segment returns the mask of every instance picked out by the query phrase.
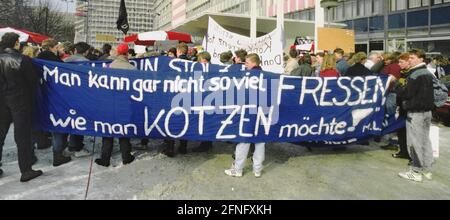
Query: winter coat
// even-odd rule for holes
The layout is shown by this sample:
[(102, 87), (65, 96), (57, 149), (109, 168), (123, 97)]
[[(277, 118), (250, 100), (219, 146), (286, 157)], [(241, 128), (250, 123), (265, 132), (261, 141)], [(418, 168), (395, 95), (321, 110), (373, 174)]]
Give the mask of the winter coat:
[(347, 72), (350, 66), (349, 65), (344, 59), (341, 59), (337, 61), (337, 65), (336, 68), (339, 73), (341, 74), (339, 75), (346, 76), (347, 74)]
[(34, 100), (35, 91), (38, 81), (38, 76), (35, 72), (32, 62), (31, 58), (23, 55), (18, 51), (10, 48), (5, 48), (0, 54), (0, 96), (9, 98), (10, 100), (14, 100), (23, 104), (23, 106), (31, 108), (33, 98)]
[(328, 70), (324, 70), (320, 72), (320, 77), (339, 77), (340, 75), (338, 71), (334, 69), (326, 69)]
[[(405, 110), (409, 112), (424, 112), (431, 111), (435, 109), (434, 98), (433, 77), (435, 77), (427, 70), (426, 65), (423, 63), (411, 69), (410, 75), (407, 79), (406, 87), (397, 91), (397, 94), (399, 94), (401, 99), (403, 100), (402, 105)], [(423, 73), (427, 73), (424, 76)]]
[(75, 54), (71, 56), (64, 60), (64, 62), (74, 62), (87, 61), (91, 61), (82, 55), (78, 54)]
[(346, 76), (352, 77), (361, 76), (365, 76), (372, 75), (372, 72), (368, 69), (362, 64), (360, 63), (356, 63), (347, 70), (347, 72)]
[(313, 76), (313, 71), (312, 67), (308, 64), (302, 64), (297, 68), (292, 71), (291, 75), (294, 76)]
[(129, 61), (127, 57), (123, 55), (118, 55), (115, 60), (110, 64), (110, 68), (118, 69), (135, 70), (136, 70), (136, 67), (129, 63)]
[(50, 51), (44, 51), (40, 53), (37, 57), (39, 59), (47, 60), (50, 61), (59, 62), (63, 62), (59, 57), (52, 52)]
[(285, 74), (290, 75), (292, 75), (292, 72), (296, 69), (300, 67), (298, 63), (298, 60), (294, 58), (291, 58), (287, 61), (285, 69)]
[(398, 63), (394, 63), (387, 65), (383, 68), (382, 73), (389, 75), (394, 76), (397, 80), (401, 78), (401, 69)]

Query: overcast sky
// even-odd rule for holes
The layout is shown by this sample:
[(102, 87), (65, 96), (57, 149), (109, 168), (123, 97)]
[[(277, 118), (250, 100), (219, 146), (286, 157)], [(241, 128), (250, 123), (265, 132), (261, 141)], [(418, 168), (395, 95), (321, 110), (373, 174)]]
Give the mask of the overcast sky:
[(75, 12), (75, 0), (70, 0), (66, 1), (60, 0), (50, 0), (55, 6), (57, 5), (59, 10), (64, 12), (68, 10), (70, 12)]

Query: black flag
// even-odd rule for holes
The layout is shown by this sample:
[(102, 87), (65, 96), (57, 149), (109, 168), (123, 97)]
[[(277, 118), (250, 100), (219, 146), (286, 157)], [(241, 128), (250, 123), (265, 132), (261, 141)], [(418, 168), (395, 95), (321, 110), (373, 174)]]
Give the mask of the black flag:
[(125, 2), (126, 1), (122, 0), (121, 1), (119, 12), (119, 17), (117, 21), (117, 29), (120, 30), (126, 35), (129, 30), (128, 17), (126, 9)]

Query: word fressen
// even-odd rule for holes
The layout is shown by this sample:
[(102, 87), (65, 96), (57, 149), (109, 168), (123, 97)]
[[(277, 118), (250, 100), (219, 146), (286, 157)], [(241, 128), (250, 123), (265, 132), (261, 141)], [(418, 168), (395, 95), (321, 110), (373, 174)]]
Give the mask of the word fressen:
[[(299, 104), (303, 105), (306, 99), (310, 99), (312, 98), (316, 106), (324, 106), (328, 107), (337, 106), (353, 106), (377, 103), (377, 101), (383, 98), (391, 81), (391, 77), (384, 85), (382, 79), (376, 76), (358, 77), (351, 78), (349, 77), (341, 77), (337, 78), (333, 77), (324, 78), (312, 77), (302, 77), (300, 85), (288, 84), (299, 80), (291, 80), (296, 78), (298, 79), (301, 77), (296, 77), (281, 75), (280, 77), (278, 91), (278, 104), (281, 104), (282, 93), (288, 91), (293, 92), (300, 91), (299, 100)], [(335, 87), (344, 91), (344, 93), (338, 91), (337, 93)]]

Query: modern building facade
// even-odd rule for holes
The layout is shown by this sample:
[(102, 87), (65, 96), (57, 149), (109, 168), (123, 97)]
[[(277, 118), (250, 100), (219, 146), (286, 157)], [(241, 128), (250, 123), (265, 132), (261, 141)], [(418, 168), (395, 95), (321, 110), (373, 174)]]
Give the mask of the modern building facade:
[[(116, 29), (116, 22), (118, 18), (120, 4), (120, 0), (92, 0), (88, 1), (82, 0), (77, 0), (76, 3), (77, 15), (75, 23), (76, 41), (85, 41), (97, 48), (99, 48), (105, 43), (109, 43), (116, 47), (122, 41), (125, 35)], [(155, 15), (154, 10), (154, 6), (155, 0), (125, 0), (126, 4), (128, 16), (128, 20), (130, 27), (129, 34), (134, 33), (138, 33), (153, 30), (153, 23)]]
[[(156, 29), (169, 30), (184, 22), (186, 20), (200, 14), (205, 12), (216, 13), (246, 14), (250, 14), (250, 0), (157, 0), (155, 4), (155, 11), (160, 14), (156, 19), (155, 25)], [(270, 0), (257, 0), (259, 16), (267, 16), (267, 5)]]
[[(325, 9), (326, 21), (336, 23), (345, 23), (347, 28), (355, 30), (356, 50), (368, 52), (373, 51), (404, 51), (410, 48), (420, 48), (430, 53), (441, 53), (450, 56), (450, 0), (339, 0), (339, 5), (334, 8)], [(250, 0), (157, 0), (164, 6), (156, 10), (162, 15), (156, 18), (158, 29), (170, 30), (189, 18), (205, 12), (216, 12), (248, 15), (250, 10)], [(300, 20), (308, 20), (313, 21), (315, 17), (315, 0), (258, 0), (259, 16), (276, 17), (276, 2), (282, 2), (286, 18)]]
[[(404, 51), (410, 48), (420, 48), (429, 53), (441, 53), (450, 57), (450, 0), (341, 0), (338, 7), (326, 9), (326, 21), (339, 22), (347, 24), (347, 28), (355, 30), (356, 50), (365, 52), (376, 51)], [(286, 18), (314, 20), (314, 10), (311, 8), (306, 8), (296, 11), (287, 11)], [(303, 3), (312, 3), (307, 1), (303, 1), (289, 0), (290, 5), (296, 5), (291, 2)]]

